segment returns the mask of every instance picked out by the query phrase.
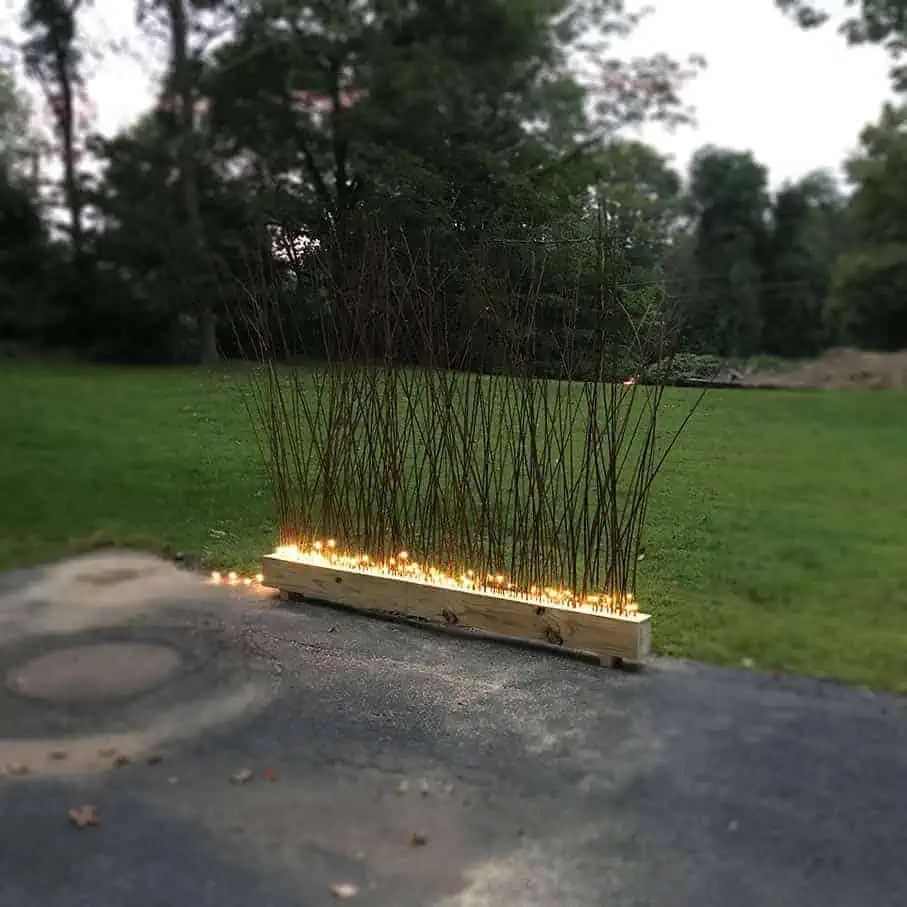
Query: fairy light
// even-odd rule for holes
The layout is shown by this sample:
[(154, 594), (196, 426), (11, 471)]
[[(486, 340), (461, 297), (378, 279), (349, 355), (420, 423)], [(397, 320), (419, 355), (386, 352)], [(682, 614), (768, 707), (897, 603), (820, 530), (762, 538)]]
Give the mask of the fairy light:
[(488, 573), (479, 578), (474, 570), (469, 569), (455, 576), (440, 568), (421, 564), (413, 560), (409, 551), (404, 549), (382, 561), (361, 553), (345, 554), (338, 551), (336, 539), (329, 539), (325, 542), (314, 540), (306, 547), (295, 544), (281, 545), (274, 551), (273, 556), (287, 561), (314, 566), (333, 567), (372, 575), (411, 581), (446, 588), (460, 589), (508, 599), (526, 600), (539, 605), (632, 615), (638, 613), (638, 605), (631, 595), (620, 597), (599, 593), (581, 596), (571, 590), (554, 586), (532, 586), (527, 590), (520, 589), (502, 573)]
[[(520, 589), (502, 573), (487, 573), (481, 578), (470, 568), (455, 576), (445, 570), (416, 562), (406, 549), (382, 561), (361, 553), (349, 554), (339, 553), (336, 539), (330, 538), (325, 541), (315, 540), (307, 548), (294, 544), (278, 546), (272, 556), (293, 562), (325, 567), (331, 566), (366, 574), (416, 582), (446, 588), (459, 589), (507, 599), (518, 599), (542, 606), (583, 609), (592, 611), (632, 615), (638, 613), (638, 604), (631, 595), (619, 598), (603, 593), (579, 595), (569, 589), (552, 586), (541, 587), (533, 584), (528, 590)], [(209, 575), (209, 584), (245, 589), (251, 592), (271, 591), (264, 583), (264, 574), (246, 575), (233, 570), (228, 572), (214, 571)]]
[(226, 586), (245, 589), (251, 592), (270, 591), (264, 584), (264, 577), (262, 573), (251, 575), (240, 574), (236, 571), (230, 571), (226, 573), (219, 571), (212, 571), (208, 577), (209, 585)]

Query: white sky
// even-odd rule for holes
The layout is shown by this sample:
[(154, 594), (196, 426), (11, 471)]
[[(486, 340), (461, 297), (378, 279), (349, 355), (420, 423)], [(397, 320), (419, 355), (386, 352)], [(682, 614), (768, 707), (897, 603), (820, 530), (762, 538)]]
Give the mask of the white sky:
[[(888, 76), (889, 61), (885, 53), (877, 47), (849, 47), (832, 22), (817, 31), (804, 32), (775, 9), (773, 0), (652, 0), (658, 11), (633, 36), (633, 54), (665, 51), (677, 57), (701, 51), (709, 66), (689, 88), (685, 96), (697, 110), (698, 129), (684, 129), (671, 136), (651, 127), (642, 134), (684, 166), (695, 149), (709, 143), (752, 152), (769, 168), (774, 185), (821, 167), (836, 168), (856, 146), (862, 126), (877, 118), (884, 101), (891, 98)], [(829, 11), (843, 10), (843, 0), (820, 0), (819, 5)]]
[[(816, 32), (803, 32), (776, 11), (772, 0), (651, 0), (657, 10), (619, 50), (628, 56), (663, 51), (677, 57), (701, 52), (709, 66), (687, 90), (685, 97), (696, 108), (698, 125), (669, 134), (650, 126), (641, 134), (684, 167), (693, 151), (706, 143), (751, 151), (769, 168), (774, 185), (820, 167), (837, 168), (856, 143), (860, 128), (875, 117), (889, 95), (886, 54), (877, 48), (850, 48), (830, 25)], [(96, 127), (108, 134), (132, 122), (151, 103), (150, 75), (158, 70), (151, 51), (136, 44), (145, 62), (109, 55), (91, 79), (89, 89), (96, 111)], [(137, 34), (132, 21), (134, 4), (125, 0), (95, 0), (90, 26), (92, 37), (106, 39)], [(7, 9), (0, 13), (0, 32), (6, 33), (15, 16), (8, 7), (20, 7), (21, 0), (6, 0)], [(825, 7), (843, 9), (843, 0), (826, 0)]]

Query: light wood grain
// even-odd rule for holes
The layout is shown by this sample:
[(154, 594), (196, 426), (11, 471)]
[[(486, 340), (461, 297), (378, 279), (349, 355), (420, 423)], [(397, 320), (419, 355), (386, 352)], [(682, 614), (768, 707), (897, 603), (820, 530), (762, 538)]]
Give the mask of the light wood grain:
[(531, 601), (507, 598), (334, 567), (306, 564), (270, 555), (262, 559), (263, 584), (314, 601), (346, 606), (365, 613), (390, 614), (444, 627), (452, 627), (536, 643), (545, 643), (597, 656), (604, 661), (616, 658), (635, 663), (642, 662), (651, 652), (651, 617), (645, 614), (621, 615), (562, 607), (541, 606)]

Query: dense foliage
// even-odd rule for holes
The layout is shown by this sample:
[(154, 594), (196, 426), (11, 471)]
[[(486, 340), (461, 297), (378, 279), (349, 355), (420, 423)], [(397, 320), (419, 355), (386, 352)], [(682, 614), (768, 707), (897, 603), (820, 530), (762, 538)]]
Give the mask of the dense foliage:
[[(821, 172), (771, 191), (768, 171), (749, 152), (703, 147), (683, 175), (657, 150), (626, 136), (626, 127), (656, 119), (679, 127), (690, 119), (682, 92), (701, 60), (623, 59), (619, 44), (639, 22), (620, 0), (347, 0), (136, 0), (136, 11), (149, 34), (161, 38), (168, 65), (155, 107), (113, 139), (93, 136), (84, 115), (83, 67), (91, 52), (81, 26), (87, 5), (79, 0), (22, 0), (22, 64), (52, 110), (59, 186), (42, 185), (35, 176), (20, 89), (6, 66), (0, 79), (0, 322), (4, 337), (32, 344), (66, 344), (103, 358), (131, 361), (201, 361), (238, 354), (234, 318), (249, 298), (269, 300), (299, 327), (311, 324), (309, 356), (328, 342), (315, 331), (323, 306), (380, 293), (441, 293), (445, 322), (472, 331), (483, 311), (510, 318), (514, 300), (532, 299), (533, 351), (549, 374), (559, 370), (559, 332), (568, 321), (579, 329), (601, 311), (602, 267), (620, 270), (614, 312), (682, 317), (684, 350), (722, 357), (811, 355), (834, 343), (898, 349), (907, 343), (907, 197), (899, 175), (907, 158), (904, 108), (890, 107), (861, 136), (860, 152), (847, 164), (848, 190)], [(897, 26), (872, 12), (889, 4), (863, 4), (863, 32), (851, 23), (851, 38), (896, 44)], [(800, 6), (795, 11), (806, 26), (822, 18)]]

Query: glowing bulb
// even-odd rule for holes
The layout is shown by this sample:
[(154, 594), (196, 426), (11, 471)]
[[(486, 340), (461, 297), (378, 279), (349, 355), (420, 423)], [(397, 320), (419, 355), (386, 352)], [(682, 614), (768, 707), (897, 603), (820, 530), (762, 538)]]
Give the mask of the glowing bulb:
[(238, 578), (236, 572), (232, 571), (228, 574), (228, 580), (231, 585), (236, 584)]
[(216, 571), (211, 573), (211, 579), (213, 583), (220, 583), (222, 579), (220, 572)]
[[(474, 592), (482, 589), (487, 594), (506, 598), (521, 597), (557, 607), (585, 608), (632, 614), (638, 611), (634, 595), (624, 592), (600, 593), (584, 595), (570, 589), (562, 587), (532, 585), (527, 588), (520, 587), (504, 574), (483, 573), (468, 569), (459, 574), (450, 574), (439, 568), (412, 560), (409, 552), (404, 550), (379, 561), (363, 553), (352, 554), (339, 551), (337, 539), (312, 541), (301, 548), (297, 544), (278, 546), (274, 555), (299, 562), (322, 565), (328, 562), (347, 569), (367, 571), (373, 574), (413, 580), (438, 586), (460, 588)], [(237, 581), (237, 574), (211, 573), (212, 583), (229, 581), (231, 585), (263, 585), (263, 575), (257, 574), (254, 580), (242, 578)]]
[(255, 576), (255, 582), (258, 584), (262, 584), (264, 578), (262, 573), (257, 573)]

